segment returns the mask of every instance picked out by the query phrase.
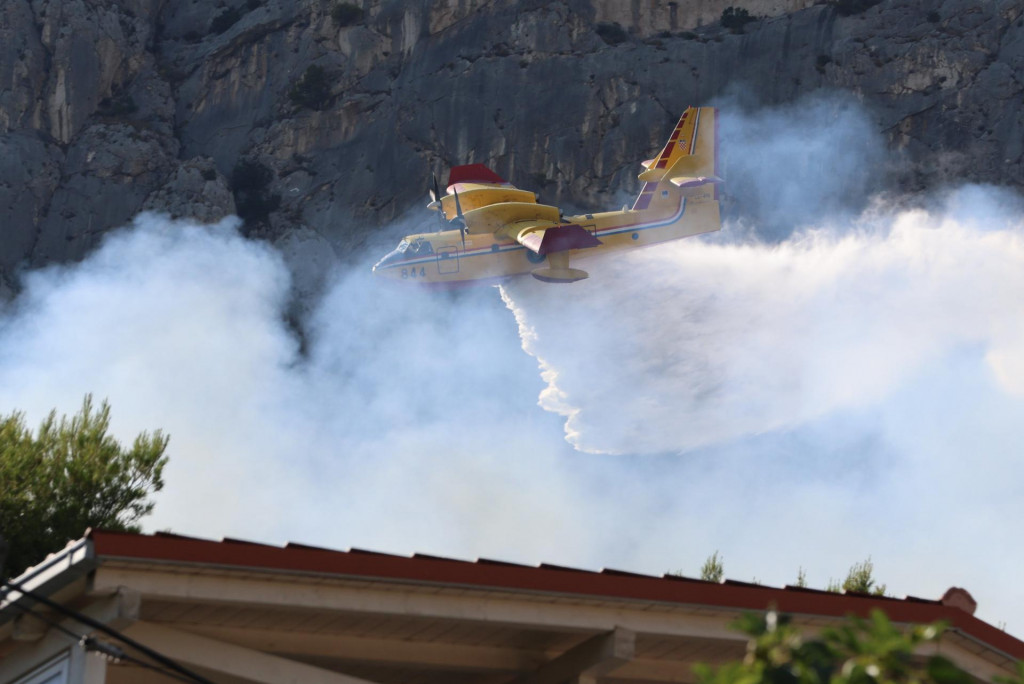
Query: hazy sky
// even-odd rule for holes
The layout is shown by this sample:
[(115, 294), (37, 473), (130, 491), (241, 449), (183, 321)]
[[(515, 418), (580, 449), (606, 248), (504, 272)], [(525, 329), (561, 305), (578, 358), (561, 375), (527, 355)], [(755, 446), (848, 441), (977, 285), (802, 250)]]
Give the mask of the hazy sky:
[(697, 238), (584, 264), (592, 278), (570, 286), (545, 285), (528, 278), (452, 296), (375, 283), (366, 268), (335, 274), (323, 298), (310, 304), (305, 357), (284, 321), (291, 279), (280, 253), (239, 237), (231, 220), (206, 228), (147, 214), (111, 236), (82, 264), (25, 273), (23, 295), (0, 315), (0, 411), (23, 409), (34, 423), (53, 407), (72, 413), (87, 391), (111, 400), (115, 432), (126, 440), (142, 429), (162, 428), (171, 434), (166, 487), (146, 527), (194, 535), (501, 559), (696, 575), (703, 560), (718, 549), (730, 578), (780, 585), (794, 581), (802, 565), (812, 586), (822, 587), (868, 555), (891, 593), (937, 598), (951, 585), (965, 586), (980, 601), (980, 617), (1021, 632), (1024, 601), (1019, 582), (1024, 430), (1024, 216), (1020, 197), (994, 188), (950, 188), (905, 207), (880, 198), (874, 173), (884, 159), (861, 110), (820, 100), (810, 106), (730, 113), (724, 121), (745, 153), (727, 166), (746, 198), (744, 217), (709, 239)]

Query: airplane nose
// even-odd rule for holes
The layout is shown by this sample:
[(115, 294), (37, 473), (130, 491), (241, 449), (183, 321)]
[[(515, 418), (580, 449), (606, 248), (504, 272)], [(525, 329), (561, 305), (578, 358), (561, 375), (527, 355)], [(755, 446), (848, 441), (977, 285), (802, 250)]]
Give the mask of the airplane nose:
[(386, 263), (386, 259), (382, 259), (373, 266), (372, 269), (373, 274), (377, 277), (388, 278), (393, 276), (392, 270)]
[(404, 258), (404, 253), (396, 249), (387, 254), (374, 265), (373, 272), (378, 275), (392, 275), (390, 272), (394, 270), (394, 265), (399, 262)]

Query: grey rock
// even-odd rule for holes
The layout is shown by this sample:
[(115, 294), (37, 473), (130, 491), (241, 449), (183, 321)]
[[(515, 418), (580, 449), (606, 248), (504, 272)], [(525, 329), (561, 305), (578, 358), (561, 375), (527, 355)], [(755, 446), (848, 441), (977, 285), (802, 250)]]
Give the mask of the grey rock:
[(141, 209), (146, 198), (164, 182), (176, 164), (174, 144), (148, 129), (116, 124), (93, 124), (82, 132), (68, 150), (64, 164), (62, 182), (52, 197), (46, 217), (42, 221), (32, 254), (34, 264), (79, 259), (95, 246), (108, 229), (126, 224)]
[(0, 7), (0, 133), (16, 130), (37, 129), (42, 126), (43, 111), (41, 97), (47, 74), (47, 54), (40, 40), (31, 6), (27, 0), (6, 0)]
[(212, 159), (196, 157), (180, 164), (170, 175), (161, 187), (147, 197), (141, 208), (145, 210), (165, 213), (174, 218), (187, 218), (203, 223), (214, 223), (225, 217), (236, 213), (235, 203), (226, 178), (217, 171)]
[(8, 277), (2, 269), (0, 269), (0, 313), (3, 313), (4, 304), (13, 300), (17, 293), (13, 280)]
[[(543, 201), (580, 209), (618, 206), (637, 186), (637, 161), (653, 153), (685, 105), (716, 103), (740, 109), (793, 102), (818, 93), (838, 92), (859, 100), (899, 162), (888, 169), (887, 187), (911, 192), (957, 180), (1024, 186), (1024, 10), (1018, 0), (886, 0), (863, 13), (843, 17), (830, 6), (803, 0), (752, 0), (733, 3), (763, 17), (735, 35), (711, 20), (720, 7), (706, 0), (693, 21), (662, 3), (615, 3), (608, 0), (412, 0), (366, 0), (364, 19), (347, 28), (334, 25), (329, 3), (318, 0), (229, 0), (215, 8), (204, 2), (65, 0), (8, 0), (0, 10), (0, 219), (9, 234), (0, 248), (0, 267), (80, 258), (105, 231), (124, 223), (144, 207), (211, 222), (233, 209), (228, 180), (239, 159), (258, 160), (273, 172), (268, 192), (282, 199), (263, 225), (247, 227), (246, 233), (274, 240), (306, 259), (326, 244), (342, 256), (372, 241), (379, 226), (401, 218), (428, 229), (431, 216), (421, 208), (432, 171), (442, 179), (450, 165), (485, 162), (514, 183), (538, 191)], [(324, 68), (329, 80), (326, 106), (319, 112), (295, 104), (291, 91), (311, 64)], [(594, 30), (601, 21), (621, 23), (626, 40), (611, 46)]]
[(30, 133), (8, 133), (0, 135), (0, 214), (4, 218), (0, 222), (3, 238), (0, 248), (0, 272), (7, 272), (11, 278), (15, 270), (33, 251), (38, 235), (38, 229), (46, 215), (53, 196), (60, 183), (63, 155), (57, 146), (46, 142), (39, 137)]
[[(50, 59), (44, 93), (47, 128), (51, 136), (62, 143), (69, 143), (86, 125), (90, 117), (100, 109), (101, 102), (120, 96), (125, 88), (151, 59), (147, 49), (150, 38), (150, 25), (148, 17), (137, 12), (150, 13), (156, 2), (104, 3), (83, 0), (33, 0), (32, 6), (41, 41)], [(114, 116), (124, 115), (123, 108), (115, 106), (111, 112)]]

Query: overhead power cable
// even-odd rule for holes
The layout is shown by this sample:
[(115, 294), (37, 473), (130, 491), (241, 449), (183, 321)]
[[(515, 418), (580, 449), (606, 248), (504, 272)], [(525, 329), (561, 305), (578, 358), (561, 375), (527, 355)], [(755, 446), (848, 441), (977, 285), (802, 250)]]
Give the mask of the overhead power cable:
[(105, 624), (56, 602), (47, 597), (27, 589), (13, 581), (0, 579), (0, 588), (5, 588), (16, 591), (56, 611), (122, 642), (163, 666), (199, 684), (214, 684), (213, 682), (183, 666), (172, 659), (140, 643)]
[(91, 636), (78, 634), (56, 621), (49, 618), (45, 615), (23, 606), (16, 606), (23, 614), (39, 620), (68, 636), (83, 647), (86, 651), (98, 653), (111, 660), (128, 662), (153, 671), (176, 680), (186, 682), (194, 682), (194, 679), (186, 677), (135, 657), (114, 644), (98, 640)]

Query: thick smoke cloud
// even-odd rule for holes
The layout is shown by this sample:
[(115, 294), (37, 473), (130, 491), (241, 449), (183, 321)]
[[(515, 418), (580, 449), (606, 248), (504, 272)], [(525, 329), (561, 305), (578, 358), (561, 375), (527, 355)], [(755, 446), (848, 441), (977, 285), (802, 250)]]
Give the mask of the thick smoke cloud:
[[(290, 289), (289, 273), (281, 256), (268, 246), (240, 238), (232, 221), (206, 228), (144, 214), (129, 228), (109, 236), (100, 249), (81, 264), (29, 273), (20, 298), (0, 323), (0, 410), (22, 409), (36, 422), (52, 407), (73, 413), (86, 391), (111, 400), (115, 428), (125, 441), (142, 429), (164, 428), (172, 437), (167, 483), (150, 526), (200, 534), (377, 548), (397, 551), (472, 552), (547, 558), (587, 543), (586, 522), (602, 513), (561, 456), (571, 451), (560, 438), (559, 420), (536, 410), (535, 397), (543, 386), (530, 359), (520, 351), (515, 323), (493, 288), (453, 296), (373, 283), (367, 269), (340, 274), (308, 316), (306, 355), (285, 321)], [(535, 534), (543, 524), (552, 535)]]
[(714, 103), (720, 111), (720, 159), (726, 179), (724, 210), (736, 220), (722, 238), (734, 241), (752, 235), (764, 241), (779, 241), (802, 229), (822, 227), (824, 218), (833, 230), (856, 217), (865, 207), (873, 193), (884, 190), (889, 165), (881, 137), (876, 133), (868, 112), (852, 95), (834, 92), (812, 95), (795, 104), (767, 108), (748, 101), (743, 91), (735, 90)]
[[(525, 280), (453, 295), (380, 285), (363, 269), (340, 269), (303, 318), (304, 346), (287, 324), (292, 286), (287, 265), (273, 248), (241, 238), (231, 221), (206, 228), (147, 214), (109, 237), (84, 263), (28, 273), (21, 296), (0, 315), (0, 410), (23, 409), (34, 422), (52, 408), (73, 412), (86, 392), (111, 399), (118, 436), (159, 427), (172, 434), (167, 484), (148, 527), (198, 535), (441, 554), (693, 574), (712, 550), (723, 552), (728, 577), (792, 583), (801, 564), (819, 587), (869, 555), (892, 592), (934, 597), (956, 583), (973, 591), (987, 620), (1010, 620), (1024, 608), (1015, 573), (1024, 553), (1011, 545), (1024, 505), (1014, 488), (1024, 472), (1019, 458), (1024, 410), (1024, 233), (1020, 198), (992, 188), (965, 187), (904, 209), (866, 200), (878, 142), (862, 129), (867, 117), (850, 105), (813, 104), (744, 116), (749, 160), (775, 160), (792, 174), (754, 174), (763, 162), (729, 160), (730, 193), (756, 198), (721, 234), (586, 263), (592, 279), (563, 288)], [(820, 173), (832, 142), (848, 134), (850, 154)], [(798, 154), (778, 141), (797, 137), (805, 143)]]
[(690, 542), (726, 549), (727, 571), (734, 563), (766, 581), (794, 581), (793, 564), (806, 561), (813, 585), (842, 577), (838, 558), (873, 556), (890, 590), (934, 597), (951, 585), (965, 585), (980, 601), (982, 618), (1009, 622), (1021, 601), (1012, 570), (1024, 557), (1011, 543), (1024, 503), (1014, 490), (1024, 474), (1018, 451), (1024, 439), (1024, 228), (1016, 197), (990, 188), (965, 188), (930, 210), (874, 212), (840, 231), (811, 230), (778, 244), (716, 244), (694, 240), (587, 264), (592, 276), (556, 303), (531, 281), (512, 282), (502, 290), (523, 331), (524, 349), (536, 357), (547, 386), (540, 396), (540, 405), (565, 417), (566, 439), (580, 450), (608, 455), (649, 452), (649, 490), (665, 497), (661, 514), (650, 519), (636, 556), (649, 559), (681, 528)]
[(542, 406), (566, 416), (569, 441), (584, 451), (621, 453), (683, 451), (775, 430), (789, 429), (833, 412), (874, 406), (907, 385), (926, 380), (957, 355), (974, 354), (982, 361), (993, 390), (1012, 398), (1024, 395), (1024, 222), (1008, 223), (992, 218), (1000, 197), (973, 189), (977, 222), (989, 227), (985, 230), (920, 209), (869, 218), (842, 236), (826, 230), (809, 231), (778, 245), (725, 245), (685, 241), (592, 264), (593, 277), (573, 289), (571, 298), (551, 299), (541, 285), (522, 280), (505, 287), (506, 297), (524, 330), (525, 349), (538, 357), (549, 385), (541, 399)]

